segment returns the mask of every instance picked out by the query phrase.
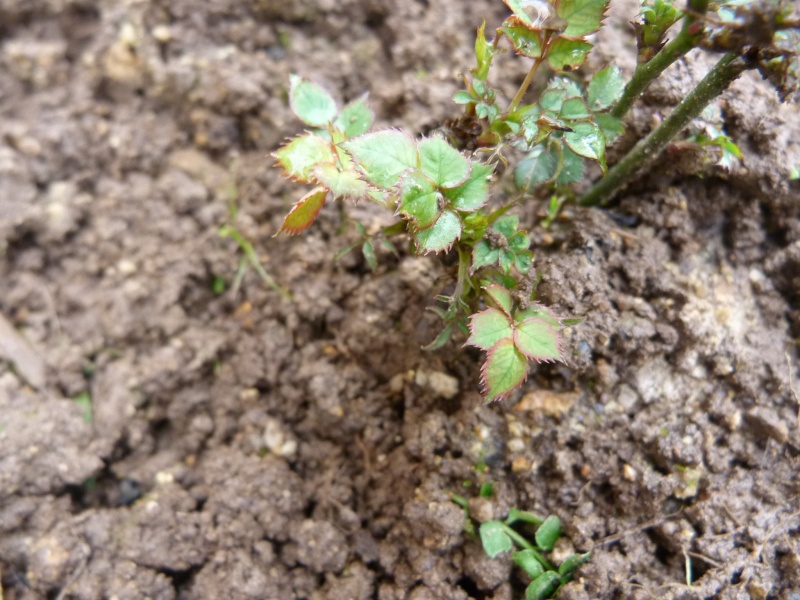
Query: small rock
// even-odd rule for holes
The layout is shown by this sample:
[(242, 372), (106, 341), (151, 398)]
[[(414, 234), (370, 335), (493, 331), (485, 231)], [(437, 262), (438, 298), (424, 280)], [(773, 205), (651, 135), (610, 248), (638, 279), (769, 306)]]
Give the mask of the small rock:
[(458, 379), (442, 372), (434, 371), (420, 371), (416, 372), (415, 383), (421, 387), (426, 387), (437, 395), (446, 399), (452, 399), (458, 394), (459, 390)]
[(751, 409), (745, 415), (746, 420), (755, 433), (763, 437), (771, 437), (781, 443), (787, 442), (788, 436), (788, 427), (786, 423), (781, 420), (777, 413), (768, 407), (760, 406)]

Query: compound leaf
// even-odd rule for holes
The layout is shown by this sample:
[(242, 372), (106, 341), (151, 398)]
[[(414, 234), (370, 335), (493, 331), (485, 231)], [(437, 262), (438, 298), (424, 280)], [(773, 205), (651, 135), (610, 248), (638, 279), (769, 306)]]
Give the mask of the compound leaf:
[(574, 70), (584, 63), (593, 46), (592, 44), (581, 40), (572, 40), (564, 38), (559, 38), (551, 44), (547, 57), (548, 63), (555, 71)]
[(437, 137), (422, 139), (418, 145), (422, 171), (440, 187), (445, 188), (453, 188), (465, 182), (470, 175), (471, 165), (470, 161), (444, 140)]
[(588, 87), (587, 94), (588, 101), (591, 109), (595, 111), (607, 109), (611, 106), (621, 97), (625, 84), (620, 69), (615, 66), (609, 66), (597, 72), (593, 77)]
[(595, 32), (599, 29), (607, 6), (607, 0), (562, 0), (558, 3), (557, 10), (558, 16), (566, 20), (568, 24), (562, 35), (566, 37), (582, 37)]
[(421, 171), (415, 169), (407, 172), (402, 178), (400, 185), (400, 201), (399, 212), (413, 221), (418, 228), (423, 229), (430, 227), (436, 222), (440, 215), (439, 199), (440, 195), (435, 186)]
[(273, 156), (284, 170), (288, 176), (301, 182), (309, 183), (313, 181), (313, 170), (318, 165), (326, 163), (333, 165), (335, 158), (330, 142), (317, 135), (311, 133), (307, 133), (294, 139), (274, 153)]
[(346, 197), (357, 200), (367, 197), (368, 193), (368, 187), (366, 182), (360, 178), (359, 174), (353, 170), (340, 171), (334, 164), (320, 164), (314, 170), (314, 176), (319, 183), (330, 189), (335, 197)]
[(481, 371), (481, 377), (486, 401), (489, 402), (503, 398), (524, 382), (527, 376), (528, 366), (526, 358), (517, 348), (511, 338), (500, 339), (488, 352), (486, 359)]
[(513, 327), (507, 315), (495, 308), (489, 308), (471, 316), (470, 325), (471, 334), (466, 343), (488, 351), (499, 341), (506, 338), (511, 339), (513, 335)]
[(488, 198), (489, 181), (487, 180), (493, 171), (493, 167), (484, 164), (473, 160), (469, 179), (457, 187), (443, 190), (444, 194), (451, 202), (453, 208), (463, 212), (474, 212), (483, 206), (486, 202)]
[(294, 235), (303, 231), (309, 227), (316, 218), (326, 201), (328, 190), (320, 186), (310, 192), (294, 205), (292, 209), (286, 217), (281, 227), (276, 234), (285, 233), (289, 235)]
[(337, 111), (337, 106), (335, 101), (329, 93), (321, 87), (296, 75), (291, 75), (289, 100), (292, 111), (305, 123), (313, 127), (324, 127), (336, 117)]
[(563, 324), (550, 310), (543, 306), (536, 304), (532, 304), (529, 308), (518, 312), (514, 316), (516, 322), (520, 323), (528, 319), (535, 318), (541, 319), (553, 327), (557, 329), (563, 325)]
[(485, 552), (490, 558), (494, 558), (503, 553), (513, 550), (513, 542), (506, 532), (502, 523), (498, 521), (489, 521), (481, 524), (479, 530), (480, 538)]
[(342, 146), (353, 158), (363, 172), (366, 179), (371, 183), (383, 188), (389, 188), (397, 183), (400, 175), (406, 170), (419, 167), (419, 156), (416, 145), (411, 137), (398, 130), (383, 130), (364, 134), (344, 142)]
[(527, 358), (543, 362), (561, 360), (560, 343), (560, 336), (553, 326), (542, 318), (529, 318), (516, 325), (514, 339), (516, 346)]
[(456, 214), (449, 210), (444, 210), (437, 220), (431, 227), (421, 230), (416, 233), (416, 237), (419, 251), (427, 253), (430, 252), (439, 252), (450, 248), (455, 241), (460, 236), (462, 229), (460, 218)]
[(336, 118), (334, 124), (348, 139), (367, 132), (373, 123), (374, 118), (374, 114), (368, 107), (366, 103), (367, 96), (366, 94), (347, 104)]

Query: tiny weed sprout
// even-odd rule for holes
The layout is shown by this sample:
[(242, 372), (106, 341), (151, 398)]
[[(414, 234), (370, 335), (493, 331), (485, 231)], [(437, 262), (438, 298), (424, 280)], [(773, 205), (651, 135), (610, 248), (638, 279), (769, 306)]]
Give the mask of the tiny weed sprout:
[[(555, 566), (545, 555), (552, 551), (562, 532), (562, 524), (557, 516), (551, 515), (543, 519), (529, 512), (511, 508), (505, 520), (496, 520), (484, 521), (478, 525), (469, 513), (469, 501), (463, 496), (453, 495), (452, 500), (464, 509), (466, 517), (465, 531), (474, 538), (477, 524), (477, 535), (486, 554), (492, 559), (506, 553), (511, 553), (512, 560), (527, 576), (530, 581), (525, 592), (525, 600), (536, 600), (554, 597), (560, 587), (570, 582), (578, 568), (590, 560), (591, 553), (573, 554), (566, 558), (559, 566)], [(481, 488), (480, 498), (488, 498), (492, 494), (485, 495)], [(534, 529), (532, 541), (529, 536), (530, 531)]]
[[(782, 101), (795, 97), (800, 69), (800, 18), (789, 0), (691, 0), (680, 4), (667, 0), (646, 0), (633, 25), (638, 46), (638, 66), (627, 83), (618, 67), (606, 66), (590, 77), (578, 73), (593, 47), (592, 36), (601, 28), (608, 0), (503, 0), (511, 13), (488, 39), (484, 22), (477, 31), (475, 46), (476, 64), (453, 99), (465, 112), (430, 136), (418, 140), (397, 129), (372, 130), (374, 116), (363, 96), (340, 108), (326, 89), (293, 74), (288, 98), (292, 110), (308, 129), (272, 154), (287, 176), (310, 187), (286, 217), (277, 234), (295, 235), (309, 228), (328, 200), (371, 201), (393, 212), (399, 221), (372, 237), (358, 224), (359, 241), (342, 253), (360, 247), (370, 268), (377, 268), (375, 243), (396, 251), (391, 236), (409, 235), (418, 254), (452, 252), (457, 258), (452, 296), (436, 296), (443, 327), (427, 349), (439, 349), (457, 332), (468, 337), (466, 343), (487, 352), (480, 374), (486, 401), (503, 399), (525, 382), (531, 362), (563, 361), (560, 330), (577, 321), (563, 319), (534, 302), (536, 284), (530, 238), (509, 209), (542, 190), (553, 197), (544, 226), (551, 226), (566, 201), (588, 206), (606, 203), (700, 115), (714, 115), (710, 103), (746, 69), (757, 69), (777, 90)], [(663, 122), (609, 169), (605, 150), (625, 131), (624, 115), (651, 82), (670, 65), (695, 48), (722, 53), (720, 60)], [(692, 127), (682, 143), (717, 153), (719, 165), (727, 168), (743, 158), (739, 149), (713, 120)], [(509, 51), (531, 63), (527, 76), (509, 101), (490, 79), (497, 55)], [(511, 158), (515, 161), (511, 171), (519, 193), (510, 198), (496, 183)], [(574, 186), (598, 169), (604, 176), (579, 198)], [(536, 73), (545, 70), (551, 75), (530, 103), (527, 98)], [(680, 24), (679, 32), (669, 41), (669, 29)]]

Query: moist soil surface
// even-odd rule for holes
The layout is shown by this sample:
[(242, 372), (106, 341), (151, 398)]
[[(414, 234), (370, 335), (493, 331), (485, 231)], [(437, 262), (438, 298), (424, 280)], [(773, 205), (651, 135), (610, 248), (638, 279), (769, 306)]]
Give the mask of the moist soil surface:
[[(436, 353), (419, 350), (439, 333), (431, 297), (452, 283), (452, 257), (380, 251), (374, 273), (357, 251), (335, 261), (335, 252), (358, 241), (352, 218), (373, 232), (392, 218), (372, 206), (325, 207), (314, 227), (296, 238), (271, 238), (302, 189), (282, 177), (267, 154), (302, 129), (286, 105), (289, 74), (296, 73), (322, 84), (344, 103), (368, 91), (380, 125), (426, 134), (459, 113), (450, 99), (471, 62), (474, 33), (482, 18), (494, 29), (506, 13), (500, 0), (293, 0), (106, 0), (0, 0), (0, 572), (4, 599), (482, 599), (519, 599), (526, 583), (507, 556), (491, 560), (465, 531), (465, 512), (450, 500), (452, 492), (474, 498), (481, 483), (494, 483), (493, 498), (473, 503), (480, 518), (504, 517), (511, 506), (563, 519), (565, 530), (554, 557), (592, 550), (592, 559), (560, 593), (560, 598), (799, 598), (800, 589), (800, 502), (797, 353), (800, 330), (800, 188), (788, 175), (800, 162), (800, 116), (756, 76), (743, 76), (716, 104), (715, 122), (742, 148), (744, 162), (724, 171), (707, 152), (677, 144), (607, 210), (567, 208), (549, 230), (540, 225), (547, 193), (515, 210), (534, 239), (539, 299), (560, 315), (585, 317), (565, 332), (565, 363), (536, 367), (520, 392), (487, 407), (478, 393), (481, 356), (456, 339)], [(705, 72), (713, 58), (694, 53), (672, 67), (633, 109), (621, 150), (652, 128)], [(636, 58), (629, 24), (637, 4), (616, 1), (590, 60), (591, 69), (613, 62), (630, 74)], [(291, 297), (268, 286), (233, 239), (219, 234), (227, 224), (251, 242), (265, 270)], [(506, 56), (501, 80), (513, 93), (528, 65)]]

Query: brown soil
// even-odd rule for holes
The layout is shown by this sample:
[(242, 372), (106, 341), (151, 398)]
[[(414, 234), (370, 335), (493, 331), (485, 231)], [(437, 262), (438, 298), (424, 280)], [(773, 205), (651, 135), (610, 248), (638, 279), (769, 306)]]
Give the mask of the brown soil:
[[(426, 309), (435, 287), (446, 284), (447, 264), (434, 257), (384, 256), (374, 275), (355, 252), (337, 263), (332, 255), (353, 239), (331, 206), (307, 234), (291, 240), (271, 238), (299, 189), (281, 178), (264, 155), (300, 129), (284, 102), (289, 73), (310, 77), (346, 101), (368, 90), (380, 122), (420, 133), (453, 116), (458, 74), (471, 66), (473, 33), (483, 16), (495, 27), (504, 12), (500, 1), (410, 0), (145, 0), (134, 2), (71, 0), (0, 0), (0, 595), (7, 600), (41, 598), (510, 599), (524, 586), (508, 560), (489, 560), (463, 531), (464, 513), (448, 499), (453, 490), (472, 496), (482, 480), (496, 483), (492, 511), (501, 516), (511, 505), (564, 519), (566, 536), (557, 551), (593, 550), (593, 557), (561, 598), (797, 598), (800, 593), (800, 436), (795, 376), (800, 320), (800, 190), (787, 174), (800, 163), (800, 117), (756, 77), (743, 77), (719, 102), (724, 126), (745, 153), (745, 164), (728, 173), (709, 166), (697, 177), (697, 154), (665, 157), (609, 211), (570, 209), (551, 231), (540, 229), (537, 200), (521, 215), (536, 240), (541, 299), (563, 315), (585, 315), (585, 321), (567, 332), (568, 364), (537, 369), (522, 391), (501, 404), (483, 406), (477, 390), (478, 355), (453, 344), (433, 355), (418, 349), (436, 335), (437, 321)], [(634, 113), (628, 141), (643, 132), (701, 76), (709, 61), (694, 54), (651, 90)], [(267, 269), (294, 296), (291, 301), (266, 287), (251, 268), (236, 292), (230, 288), (239, 259), (237, 244), (217, 234), (227, 221), (252, 240)], [(629, 71), (633, 62), (628, 27), (636, 5), (618, 3), (592, 57), (594, 66), (614, 60)], [(361, 205), (349, 212), (371, 228), (387, 217)], [(507, 60), (509, 86), (518, 82), (525, 65)], [(213, 278), (228, 280), (227, 292), (213, 293)], [(91, 419), (75, 397), (91, 398)]]

